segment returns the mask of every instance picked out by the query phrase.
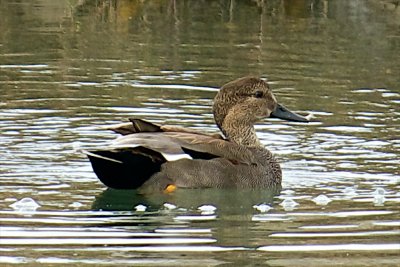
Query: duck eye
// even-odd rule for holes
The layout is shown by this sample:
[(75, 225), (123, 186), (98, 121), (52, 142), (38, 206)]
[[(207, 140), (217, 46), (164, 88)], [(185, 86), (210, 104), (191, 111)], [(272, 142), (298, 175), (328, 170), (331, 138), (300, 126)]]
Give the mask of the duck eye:
[(258, 98), (262, 98), (264, 94), (263, 93), (262, 91), (257, 91), (254, 93), (254, 97)]

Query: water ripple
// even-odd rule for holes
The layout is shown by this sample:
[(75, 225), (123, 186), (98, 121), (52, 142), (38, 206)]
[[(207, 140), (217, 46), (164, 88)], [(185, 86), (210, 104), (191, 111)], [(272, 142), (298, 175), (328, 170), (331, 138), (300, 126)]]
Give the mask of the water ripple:
[(329, 244), (323, 245), (325, 244), (315, 245), (290, 245), (282, 246), (284, 245), (274, 246), (267, 246), (259, 247), (258, 250), (273, 252), (295, 252), (299, 253), (304, 252), (331, 251), (335, 252), (340, 251), (360, 251), (358, 252), (366, 251), (364, 252), (373, 251), (380, 252), (384, 253), (390, 251), (400, 251), (400, 243), (394, 243), (392, 244)]

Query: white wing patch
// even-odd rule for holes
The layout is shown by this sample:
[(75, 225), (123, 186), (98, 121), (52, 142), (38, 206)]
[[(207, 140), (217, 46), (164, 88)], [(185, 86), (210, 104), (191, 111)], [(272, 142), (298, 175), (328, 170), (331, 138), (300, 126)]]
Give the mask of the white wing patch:
[(161, 153), (164, 158), (168, 161), (176, 161), (182, 159), (194, 159), (189, 155), (184, 153), (180, 154), (175, 154)]

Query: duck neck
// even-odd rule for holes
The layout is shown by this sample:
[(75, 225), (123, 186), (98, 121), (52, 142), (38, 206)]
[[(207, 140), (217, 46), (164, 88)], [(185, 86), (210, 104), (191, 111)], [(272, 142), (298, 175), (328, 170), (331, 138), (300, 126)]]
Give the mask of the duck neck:
[(238, 113), (229, 113), (225, 118), (223, 122), (222, 127), (220, 127), (226, 138), (235, 143), (243, 146), (250, 147), (262, 147), (262, 146), (257, 136), (255, 131), (254, 124), (246, 115), (242, 116), (238, 116), (237, 117)]

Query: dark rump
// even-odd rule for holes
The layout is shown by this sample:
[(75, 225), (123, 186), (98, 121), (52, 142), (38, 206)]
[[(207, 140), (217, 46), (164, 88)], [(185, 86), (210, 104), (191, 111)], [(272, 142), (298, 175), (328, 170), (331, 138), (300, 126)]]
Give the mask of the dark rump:
[[(133, 150), (100, 151), (90, 151), (87, 155), (92, 165), (94, 171), (102, 183), (111, 188), (118, 189), (134, 189), (138, 188), (154, 174), (160, 170), (161, 166), (166, 160), (158, 153), (142, 147), (138, 147)], [(115, 161), (108, 160), (104, 158), (109, 158), (115, 160)], [(99, 155), (101, 157), (97, 157), (91, 154)]]

